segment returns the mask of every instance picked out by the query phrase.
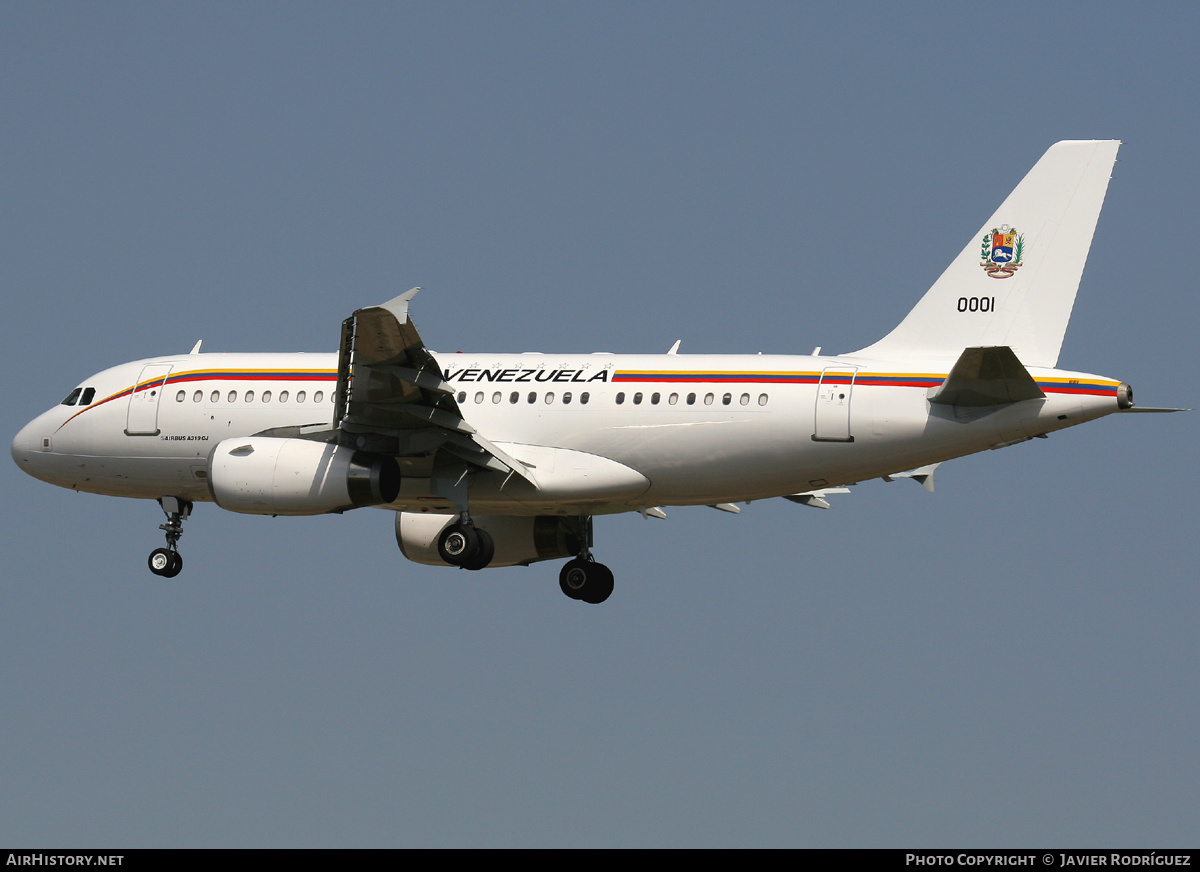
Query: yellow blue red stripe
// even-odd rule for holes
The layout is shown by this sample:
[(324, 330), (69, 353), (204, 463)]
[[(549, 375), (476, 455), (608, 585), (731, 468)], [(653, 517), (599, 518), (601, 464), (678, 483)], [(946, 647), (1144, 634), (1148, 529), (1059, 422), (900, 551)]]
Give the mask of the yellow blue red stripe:
[(165, 388), (170, 385), (208, 381), (235, 381), (239, 382), (254, 381), (337, 382), (337, 370), (322, 369), (304, 370), (291, 369), (273, 370), (234, 369), (211, 369), (170, 373), (165, 380), (160, 376), (132, 385), (93, 403), (71, 415), (58, 429), (85, 412), (138, 392), (160, 387)]
[[(929, 388), (942, 384), (948, 375), (941, 373), (894, 373), (791, 371), (748, 371), (618, 370), (613, 374), (612, 383), (713, 384), (816, 385), (823, 382), (827, 384), (853, 384), (860, 387), (898, 387)], [(170, 373), (165, 380), (161, 376), (133, 385), (91, 404), (68, 418), (64, 425), (82, 413), (138, 392), (154, 388), (213, 381), (230, 382), (336, 382), (338, 375), (333, 369), (207, 369)], [(1047, 378), (1034, 380), (1045, 393), (1103, 396), (1115, 396), (1119, 385), (1117, 381), (1097, 379)]]
[[(695, 383), (788, 384), (792, 385), (847, 384), (864, 387), (934, 387), (943, 383), (948, 375), (944, 373), (886, 373), (799, 371), (629, 371), (619, 370), (614, 373), (612, 383), (630, 383), (634, 382), (670, 384)], [(1061, 379), (1034, 379), (1045, 393), (1081, 394), (1104, 396), (1115, 396), (1119, 383), (1109, 380)]]

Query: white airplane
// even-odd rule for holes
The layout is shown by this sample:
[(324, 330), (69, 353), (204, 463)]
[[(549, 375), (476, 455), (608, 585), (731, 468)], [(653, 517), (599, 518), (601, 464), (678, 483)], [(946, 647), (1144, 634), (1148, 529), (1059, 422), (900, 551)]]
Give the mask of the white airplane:
[(148, 558), (152, 572), (171, 578), (183, 567), (177, 544), (194, 502), (207, 500), (236, 513), (309, 516), (371, 505), (395, 511), (398, 547), (410, 561), (475, 570), (566, 557), (559, 586), (571, 599), (601, 603), (613, 590), (613, 573), (593, 559), (593, 516), (632, 511), (663, 518), (662, 506), (705, 505), (737, 513), (736, 503), (779, 497), (822, 508), (849, 484), (872, 478), (912, 477), (932, 490), (933, 469), (944, 460), (1020, 442), (1116, 412), (1175, 410), (1134, 408), (1131, 386), (1106, 377), (1054, 368), (1120, 142), (1066, 140), (1051, 147), (899, 325), (880, 341), (851, 354), (798, 356), (678, 355), (648, 355), (436, 354), (426, 348), (408, 313), (416, 288), (379, 306), (358, 310), (343, 323), (338, 354), (202, 354), (198, 352), (139, 360), (98, 372), (21, 430), (12, 443), (12, 458), (31, 476), (73, 490), (157, 500), (167, 516), (165, 545)]

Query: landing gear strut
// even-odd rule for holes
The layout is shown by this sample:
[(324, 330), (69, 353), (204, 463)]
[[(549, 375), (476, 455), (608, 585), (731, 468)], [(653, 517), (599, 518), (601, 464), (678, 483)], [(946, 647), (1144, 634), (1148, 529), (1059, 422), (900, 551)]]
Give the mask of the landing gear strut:
[(446, 563), (470, 570), (479, 570), (485, 568), (491, 561), (494, 555), (495, 548), (493, 539), (487, 531), (476, 527), (468, 518), (447, 526), (439, 536), (438, 545), (439, 554)]
[(157, 575), (170, 578), (179, 574), (183, 566), (183, 559), (177, 550), (177, 543), (182, 535), (182, 523), (189, 516), (192, 509), (192, 502), (173, 497), (162, 497), (158, 501), (167, 518), (167, 522), (158, 528), (165, 532), (167, 547), (155, 549), (149, 556), (148, 563), (150, 570)]
[(607, 566), (595, 561), (586, 549), (577, 557), (567, 562), (560, 572), (560, 588), (565, 595), (571, 598), (592, 604), (598, 604), (606, 600), (614, 590), (614, 576)]

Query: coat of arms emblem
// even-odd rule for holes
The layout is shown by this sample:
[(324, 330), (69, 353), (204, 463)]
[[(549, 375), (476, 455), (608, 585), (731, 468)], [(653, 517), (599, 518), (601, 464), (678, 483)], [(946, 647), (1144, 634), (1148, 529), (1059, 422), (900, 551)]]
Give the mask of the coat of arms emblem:
[(982, 240), (981, 265), (990, 277), (1000, 279), (1011, 277), (1023, 263), (1024, 236), (1008, 225), (1001, 225), (984, 235)]

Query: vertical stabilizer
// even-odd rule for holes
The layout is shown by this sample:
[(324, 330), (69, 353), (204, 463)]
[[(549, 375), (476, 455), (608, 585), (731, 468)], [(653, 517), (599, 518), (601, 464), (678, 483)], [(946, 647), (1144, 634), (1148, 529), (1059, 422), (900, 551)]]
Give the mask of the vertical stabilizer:
[(966, 347), (1009, 346), (1024, 365), (1054, 367), (1057, 361), (1120, 142), (1114, 141), (1061, 141), (1049, 149), (898, 326), (880, 341), (851, 355), (882, 359), (958, 357)]

